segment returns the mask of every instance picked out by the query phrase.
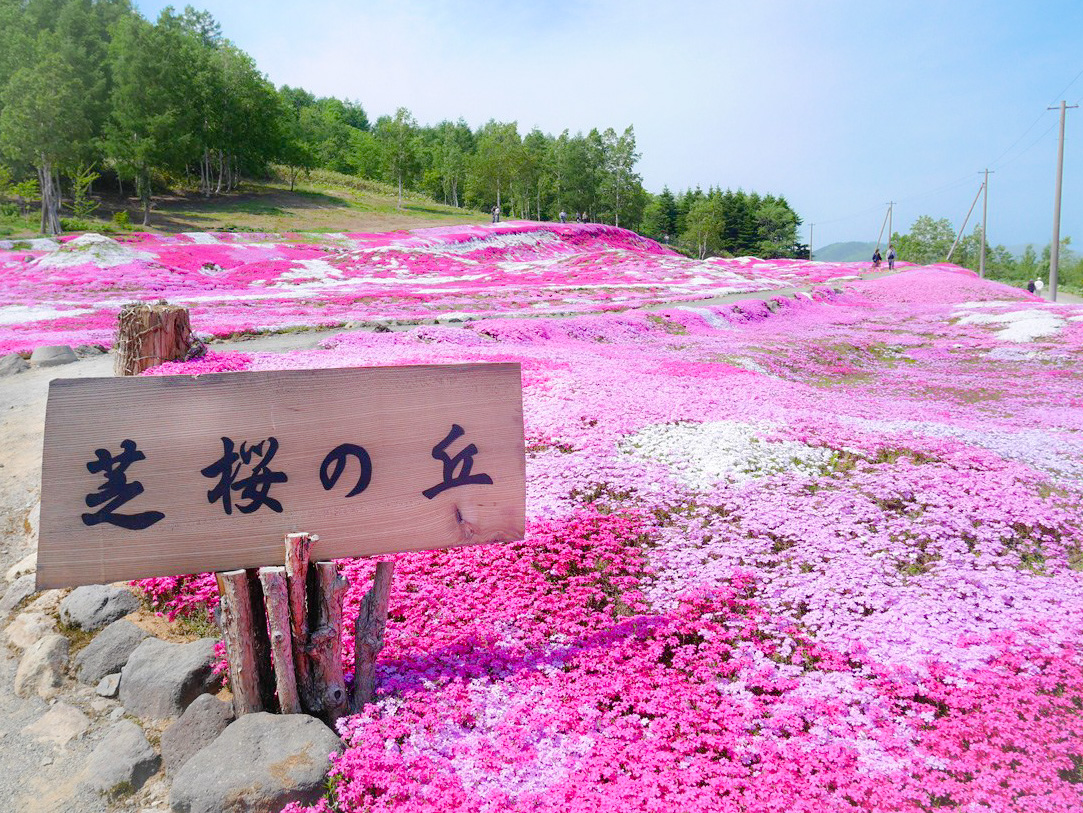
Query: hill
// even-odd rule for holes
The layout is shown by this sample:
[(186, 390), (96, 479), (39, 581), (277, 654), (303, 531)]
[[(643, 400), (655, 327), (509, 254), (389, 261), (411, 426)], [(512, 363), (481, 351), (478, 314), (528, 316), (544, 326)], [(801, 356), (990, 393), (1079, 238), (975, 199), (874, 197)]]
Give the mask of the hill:
[[(132, 231), (166, 234), (201, 231), (216, 232), (376, 232), (484, 222), (489, 216), (474, 210), (445, 206), (421, 194), (404, 194), (402, 209), (398, 208), (397, 191), (387, 184), (318, 169), (297, 183), (292, 191), (284, 178), (277, 176), (242, 183), (238, 191), (205, 198), (196, 192), (180, 191), (153, 197), (149, 224), (143, 227), (139, 198), (120, 195), (111, 190), (101, 190), (93, 197), (99, 205), (93, 216), (80, 223), (66, 220), (66, 232), (91, 231), (108, 234)], [(14, 213), (0, 214), (0, 238), (37, 237), (40, 217), (36, 209), (23, 216)], [(125, 211), (132, 225), (129, 230), (117, 225), (112, 218)]]
[(838, 242), (829, 244), (821, 248), (813, 246), (815, 261), (834, 262), (865, 261), (870, 259), (876, 247), (876, 242), (863, 242), (851, 241), (849, 242)]

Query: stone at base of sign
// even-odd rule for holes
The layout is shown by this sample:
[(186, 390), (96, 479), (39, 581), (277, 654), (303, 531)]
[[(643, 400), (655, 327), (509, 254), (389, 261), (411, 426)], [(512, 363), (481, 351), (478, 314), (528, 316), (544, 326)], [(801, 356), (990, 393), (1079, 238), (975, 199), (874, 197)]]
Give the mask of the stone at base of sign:
[(60, 604), (60, 618), (62, 622), (76, 626), (86, 631), (92, 631), (103, 627), (139, 609), (139, 601), (131, 591), (123, 587), (108, 585), (90, 585), (79, 587), (72, 591)]
[(120, 673), (113, 673), (102, 678), (97, 685), (95, 691), (98, 696), (105, 698), (115, 698), (118, 694), (121, 677)]
[(127, 719), (113, 725), (88, 758), (85, 785), (107, 796), (121, 795), (138, 789), (158, 770), (160, 759), (139, 726)]
[(230, 705), (209, 694), (204, 694), (197, 698), (177, 721), (163, 732), (161, 740), (161, 751), (167, 775), (175, 775), (191, 757), (210, 744), (234, 721), (235, 717)]
[(123, 619), (114, 622), (105, 628), (83, 649), (78, 653), (75, 659), (78, 680), (83, 683), (93, 685), (109, 674), (118, 673), (122, 670), (132, 653), (149, 634), (144, 630), (129, 621)]
[(37, 740), (63, 746), (85, 733), (90, 726), (90, 718), (77, 708), (62, 701), (58, 701), (38, 720), (22, 729), (23, 733)]
[(326, 774), (330, 766), (329, 754), (343, 750), (342, 741), (321, 722), (307, 715), (278, 715), (267, 713), (252, 713), (239, 718), (209, 745), (192, 756), (175, 775), (170, 794), (171, 809), (203, 813), (227, 810), (279, 810), (288, 803), (314, 804), (326, 792)]
[(66, 637), (58, 634), (51, 634), (43, 637), (27, 649), (20, 661), (14, 680), (14, 690), (16, 695), (26, 698), (37, 694), (47, 699), (56, 695), (62, 683), (69, 656), (70, 642)]
[(206, 638), (184, 644), (172, 644), (153, 637), (143, 640), (132, 653), (123, 669), (120, 690), (120, 701), (130, 713), (142, 718), (157, 719), (174, 718), (180, 716), (190, 703), (203, 693), (217, 690), (222, 680), (211, 671), (215, 660), (214, 647), (216, 639)]
[(5, 615), (9, 613), (17, 606), (35, 592), (35, 578), (31, 573), (19, 577), (8, 587), (0, 601), (0, 615)]

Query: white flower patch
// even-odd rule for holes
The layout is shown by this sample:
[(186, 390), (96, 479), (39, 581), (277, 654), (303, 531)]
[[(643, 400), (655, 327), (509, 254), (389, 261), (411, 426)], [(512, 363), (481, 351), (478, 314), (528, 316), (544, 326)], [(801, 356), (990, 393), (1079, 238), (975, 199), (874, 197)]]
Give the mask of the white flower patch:
[(1077, 437), (1079, 433), (1054, 427), (998, 427), (992, 424), (979, 430), (928, 421), (880, 420), (840, 415), (841, 422), (874, 434), (912, 434), (943, 438), (950, 438), (991, 451), (1005, 459), (1019, 461), (1040, 470), (1072, 477), (1083, 477), (1083, 438)]
[(63, 308), (43, 306), (23, 305), (0, 305), (0, 325), (22, 324), (31, 322), (83, 315), (94, 312), (94, 308), (77, 307)]
[(24, 247), (28, 245), (30, 250), (39, 251), (52, 251), (58, 249), (59, 243), (55, 239), (49, 238), (32, 238), (28, 239), (6, 240), (0, 240), (0, 249), (7, 250), (15, 250), (16, 243)]
[(732, 421), (715, 421), (699, 424), (681, 423), (651, 425), (625, 439), (621, 445), (621, 451), (667, 465), (674, 477), (694, 488), (705, 489), (720, 481), (746, 482), (751, 479), (785, 472), (805, 476), (814, 475), (830, 463), (831, 451), (793, 441), (764, 440), (762, 436), (773, 428), (766, 424), (755, 425)]
[(311, 259), (294, 261), (298, 267), (279, 275), (274, 287), (291, 285), (293, 280), (301, 280), (311, 285), (317, 285), (341, 280), (345, 278), (343, 271), (322, 259)]
[(1001, 324), (1006, 326), (997, 332), (997, 338), (1003, 341), (1023, 342), (1054, 335), (1066, 324), (1064, 318), (1050, 311), (1031, 308), (1026, 310), (1012, 311), (1000, 313), (970, 313), (959, 319), (959, 324)]
[(453, 243), (438, 242), (433, 245), (410, 245), (410, 250), (419, 253), (433, 253), (442, 255), (470, 253), (491, 247), (503, 248), (520, 247), (532, 247), (547, 243), (559, 242), (560, 238), (556, 234), (546, 231), (532, 231), (526, 232), (488, 235), (484, 237)]
[(193, 243), (201, 245), (215, 245), (220, 242), (214, 234), (206, 232), (182, 232), (181, 235), (190, 239)]
[(86, 233), (58, 248), (50, 254), (39, 259), (35, 264), (38, 268), (62, 268), (90, 264), (105, 268), (132, 263), (138, 261), (154, 261), (154, 255), (148, 252), (138, 251), (97, 233)]

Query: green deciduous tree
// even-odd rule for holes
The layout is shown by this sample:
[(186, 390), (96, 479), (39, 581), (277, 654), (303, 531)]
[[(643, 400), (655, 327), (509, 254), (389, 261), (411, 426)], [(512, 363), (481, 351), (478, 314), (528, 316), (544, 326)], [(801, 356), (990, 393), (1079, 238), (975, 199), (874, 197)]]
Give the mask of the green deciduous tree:
[(151, 25), (138, 16), (123, 19), (115, 31), (111, 51), (113, 83), (110, 120), (105, 125), (103, 142), (107, 154), (119, 176), (133, 179), (143, 210), (143, 226), (149, 222), (153, 174), (183, 161), (185, 149), (194, 148), (193, 140), (183, 126), (187, 96), (182, 73), (176, 72), (176, 57), (183, 46), (178, 32)]
[(725, 224), (725, 216), (720, 195), (710, 195), (696, 200), (692, 205), (685, 219), (685, 229), (681, 239), (700, 260), (717, 253), (721, 250), (721, 237)]
[(394, 118), (382, 117), (378, 120), (374, 134), (381, 145), (385, 172), (398, 184), (398, 207), (402, 209), (402, 195), (404, 184), (408, 184), (419, 168), (417, 144), (417, 123), (408, 109), (399, 107)]
[(915, 220), (908, 234), (899, 236), (895, 242), (898, 259), (923, 265), (934, 263), (944, 262), (955, 239), (955, 232), (947, 218), (935, 219), (924, 214)]
[(602, 188), (612, 214), (614, 225), (619, 227), (622, 213), (627, 224), (629, 203), (635, 199), (636, 187), (640, 186), (640, 178), (635, 172), (635, 166), (641, 155), (637, 152), (633, 127), (629, 125), (619, 137), (612, 128), (607, 128), (602, 135), (603, 161), (603, 173)]
[(60, 202), (59, 169), (65, 162), (73, 161), (88, 142), (91, 134), (84, 88), (74, 69), (61, 57), (59, 47), (52, 35), (42, 35), (38, 42), (36, 63), (16, 70), (0, 94), (0, 151), (11, 158), (34, 167), (37, 172), (41, 193), (41, 230), (43, 234), (58, 234), (61, 230), (59, 215)]
[(505, 123), (491, 120), (478, 132), (476, 151), (470, 163), (470, 173), (468, 183), (471, 199), (485, 210), (493, 205), (503, 206), (503, 198), (509, 191), (520, 165), (522, 145), (515, 122)]

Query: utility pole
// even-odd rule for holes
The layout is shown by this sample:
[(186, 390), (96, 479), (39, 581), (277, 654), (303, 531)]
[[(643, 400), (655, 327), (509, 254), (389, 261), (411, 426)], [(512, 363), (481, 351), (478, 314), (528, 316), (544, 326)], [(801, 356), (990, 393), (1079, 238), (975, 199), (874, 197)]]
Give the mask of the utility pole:
[(809, 261), (813, 261), (813, 242), (814, 224), (810, 222), (809, 252)]
[(985, 266), (987, 234), (986, 228), (987, 206), (988, 178), (991, 170), (985, 169), (982, 187), (983, 193), (983, 206), (980, 250), (979, 259), (979, 277), (985, 278)]
[(955, 249), (958, 245), (963, 236), (967, 224), (979, 197), (980, 197), (984, 188), (984, 184), (981, 184), (977, 192), (968, 212), (964, 219), (959, 231), (946, 257), (945, 262), (950, 262)]
[[(1065, 121), (1067, 105), (1063, 99), (1059, 106), (1060, 114), (1060, 126), (1055, 187), (1054, 222), (1053, 235), (1050, 254), (1050, 299), (1055, 302), (1057, 291), (1057, 279), (1059, 263), (1059, 241), (1063, 161)], [(1073, 104), (1072, 109), (1079, 106)], [(1059, 108), (1046, 108), (1052, 110)]]
[(892, 223), (893, 217), (893, 209), (894, 201), (888, 203), (888, 242), (890, 246), (892, 243), (893, 227)]
[[(887, 226), (891, 214), (890, 205), (889, 208), (885, 215), (878, 238), (876, 242), (876, 249), (879, 250), (882, 241), (884, 230)], [(889, 237), (890, 240), (890, 234)]]

